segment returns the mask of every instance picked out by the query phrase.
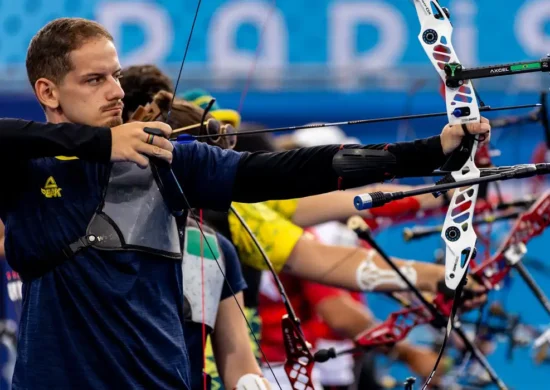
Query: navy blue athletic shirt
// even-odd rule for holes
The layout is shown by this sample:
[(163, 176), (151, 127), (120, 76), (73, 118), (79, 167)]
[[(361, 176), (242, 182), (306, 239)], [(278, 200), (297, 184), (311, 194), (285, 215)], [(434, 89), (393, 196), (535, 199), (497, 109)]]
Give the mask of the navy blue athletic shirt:
[[(24, 281), (22, 313), (19, 330), (18, 355), (13, 381), (13, 389), (189, 389), (189, 360), (184, 339), (182, 275), (181, 264), (155, 255), (133, 252), (108, 252), (87, 248), (39, 278)], [(0, 194), (0, 217), (6, 226), (5, 250), (10, 266), (23, 276), (36, 265), (57, 254), (65, 247), (84, 235), (86, 228), (101, 200), (109, 178), (110, 165), (65, 158), (40, 158), (11, 164), (1, 168), (5, 175), (3, 188)], [(231, 201), (233, 185), (240, 154), (199, 143), (175, 145), (172, 167), (192, 207), (227, 210)]]

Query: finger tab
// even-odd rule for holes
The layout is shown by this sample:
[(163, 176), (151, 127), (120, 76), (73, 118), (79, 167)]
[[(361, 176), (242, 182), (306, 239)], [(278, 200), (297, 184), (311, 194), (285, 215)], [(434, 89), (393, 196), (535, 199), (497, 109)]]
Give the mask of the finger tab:
[(145, 133), (157, 136), (164, 137), (164, 135), (163, 131), (157, 128), (145, 127), (143, 130)]

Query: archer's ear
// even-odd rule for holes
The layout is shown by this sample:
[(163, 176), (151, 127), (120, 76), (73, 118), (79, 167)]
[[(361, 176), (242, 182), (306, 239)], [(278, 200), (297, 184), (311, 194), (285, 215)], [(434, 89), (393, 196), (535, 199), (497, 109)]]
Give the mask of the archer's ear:
[(45, 106), (53, 110), (57, 109), (60, 106), (58, 89), (55, 83), (45, 78), (39, 78), (35, 83), (35, 93), (40, 103)]

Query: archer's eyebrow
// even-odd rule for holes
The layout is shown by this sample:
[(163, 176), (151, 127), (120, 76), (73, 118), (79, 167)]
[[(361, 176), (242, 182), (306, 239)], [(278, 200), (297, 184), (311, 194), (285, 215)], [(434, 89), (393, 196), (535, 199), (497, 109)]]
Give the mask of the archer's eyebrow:
[[(81, 76), (82, 79), (86, 79), (96, 77), (103, 77), (108, 74), (110, 73), (107, 72), (90, 72), (92, 73), (87, 73)], [(122, 68), (119, 67), (118, 69), (111, 73), (111, 75), (119, 74), (122, 72)]]

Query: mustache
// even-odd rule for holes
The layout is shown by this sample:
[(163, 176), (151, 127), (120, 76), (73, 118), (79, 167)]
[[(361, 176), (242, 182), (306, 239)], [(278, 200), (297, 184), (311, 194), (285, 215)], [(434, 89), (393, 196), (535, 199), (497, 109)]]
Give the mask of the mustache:
[(105, 111), (113, 109), (121, 109), (121, 111), (124, 107), (124, 105), (122, 101), (118, 101), (120, 102), (111, 103), (101, 107), (100, 109), (101, 111)]

